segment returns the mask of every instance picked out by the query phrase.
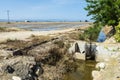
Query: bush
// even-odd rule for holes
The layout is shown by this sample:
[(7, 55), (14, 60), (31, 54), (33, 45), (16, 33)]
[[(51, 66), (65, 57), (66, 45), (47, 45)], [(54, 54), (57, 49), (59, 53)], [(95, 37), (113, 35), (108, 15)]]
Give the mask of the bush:
[(99, 33), (101, 29), (101, 28), (102, 27), (98, 26), (94, 25), (96, 26), (90, 27), (88, 29), (84, 31), (85, 32), (79, 35), (79, 39), (82, 40), (89, 41), (87, 40), (96, 41), (97, 40)]
[(6, 27), (0, 27), (0, 32), (6, 31)]
[(65, 45), (63, 41), (61, 40), (59, 41), (55, 41), (54, 44), (57, 44), (59, 48), (63, 48)]
[(48, 51), (49, 55), (49, 56), (44, 57), (46, 58), (41, 59), (41, 61), (43, 64), (47, 64), (50, 65), (55, 66), (59, 60), (63, 58), (64, 55), (65, 54), (61, 52), (59, 48), (55, 47), (52, 48)]
[(116, 32), (114, 36), (117, 42), (120, 42), (120, 24), (119, 22), (118, 26), (115, 27)]

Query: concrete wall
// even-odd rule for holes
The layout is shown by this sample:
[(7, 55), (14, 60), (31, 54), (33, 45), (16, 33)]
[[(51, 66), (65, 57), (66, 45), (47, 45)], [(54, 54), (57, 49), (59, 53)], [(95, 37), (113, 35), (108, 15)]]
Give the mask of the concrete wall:
[[(92, 43), (95, 44), (97, 46), (96, 49), (96, 59), (94, 60), (99, 61), (107, 61), (111, 56), (120, 54), (120, 44), (112, 44), (98, 43)], [(82, 53), (83, 52), (85, 51), (85, 43), (87, 42), (80, 41), (76, 41), (76, 42), (70, 45), (72, 46), (69, 48), (69, 53), (74, 53), (75, 55), (76, 57), (77, 55), (77, 59), (86, 59), (81, 57), (85, 57), (85, 53)], [(77, 42), (78, 43), (80, 50), (81, 53), (79, 53), (80, 54), (76, 53), (75, 52), (75, 44)], [(81, 58), (78, 58), (79, 57)]]

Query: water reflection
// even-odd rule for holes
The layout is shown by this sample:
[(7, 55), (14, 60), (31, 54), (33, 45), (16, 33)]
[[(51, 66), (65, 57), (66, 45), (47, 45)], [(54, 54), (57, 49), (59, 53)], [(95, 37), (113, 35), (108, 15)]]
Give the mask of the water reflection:
[(92, 80), (92, 75), (91, 77), (92, 70), (95, 70), (95, 66), (96, 62), (94, 61), (87, 61), (77, 60), (76, 65), (77, 63), (78, 67), (76, 71), (71, 73), (67, 73), (65, 76), (64, 80)]

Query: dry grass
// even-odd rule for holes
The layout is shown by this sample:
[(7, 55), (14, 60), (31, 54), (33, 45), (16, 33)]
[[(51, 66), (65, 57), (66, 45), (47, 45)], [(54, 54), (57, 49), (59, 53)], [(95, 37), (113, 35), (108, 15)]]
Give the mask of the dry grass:
[(54, 44), (55, 44), (60, 48), (64, 48), (65, 45), (63, 41), (61, 40), (59, 41), (55, 41)]
[(43, 35), (39, 36), (35, 35), (32, 34), (31, 37), (28, 38), (33, 42), (39, 42), (48, 41), (53, 38), (49, 36), (41, 36)]
[(26, 30), (22, 29), (11, 27), (10, 28), (6, 27), (0, 27), (0, 32), (12, 32), (21, 31), (25, 31)]
[[(21, 40), (14, 39), (13, 41), (12, 39), (7, 39), (7, 41), (0, 43), (0, 47), (2, 47), (3, 46), (3, 49), (12, 49), (13, 50), (21, 49), (29, 45), (29, 42), (23, 41)], [(4, 46), (3, 45), (4, 45)]]
[(52, 39), (48, 36), (36, 36), (32, 35), (29, 39), (28, 41), (19, 40), (15, 39), (9, 39), (8, 37), (7, 41), (0, 43), (0, 45), (6, 45), (6, 48), (9, 49), (21, 49), (34, 44), (40, 43), (44, 41)]
[(69, 38), (75, 40), (79, 40), (79, 36), (81, 33), (81, 31), (74, 31), (76, 32), (69, 33), (68, 36)]

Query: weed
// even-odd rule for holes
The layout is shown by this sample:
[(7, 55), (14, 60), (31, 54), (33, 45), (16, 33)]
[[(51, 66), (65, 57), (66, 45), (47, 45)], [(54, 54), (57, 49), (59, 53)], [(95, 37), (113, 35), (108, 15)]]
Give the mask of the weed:
[(89, 28), (79, 35), (79, 39), (82, 40), (89, 41), (87, 40), (96, 41), (97, 40), (99, 33), (101, 29), (101, 27), (97, 26), (92, 26), (94, 27), (89, 27)]
[(60, 48), (55, 47), (53, 48), (51, 48), (48, 52), (50, 55), (46, 57), (46, 58), (41, 60), (42, 63), (51, 65), (55, 66), (58, 61), (62, 58), (63, 58), (63, 52), (62, 54), (60, 50), (58, 49)]
[(4, 32), (6, 29), (6, 27), (0, 27), (0, 32)]
[(8, 42), (16, 42), (20, 40), (16, 39), (12, 39), (8, 38), (7, 41)]
[(63, 41), (61, 40), (59, 41), (55, 41), (54, 44), (57, 44), (59, 48), (64, 48), (65, 45)]
[(120, 22), (115, 28), (116, 32), (114, 36), (117, 42), (120, 42)]
[(34, 38), (35, 37), (36, 37), (33, 33), (30, 37)]

